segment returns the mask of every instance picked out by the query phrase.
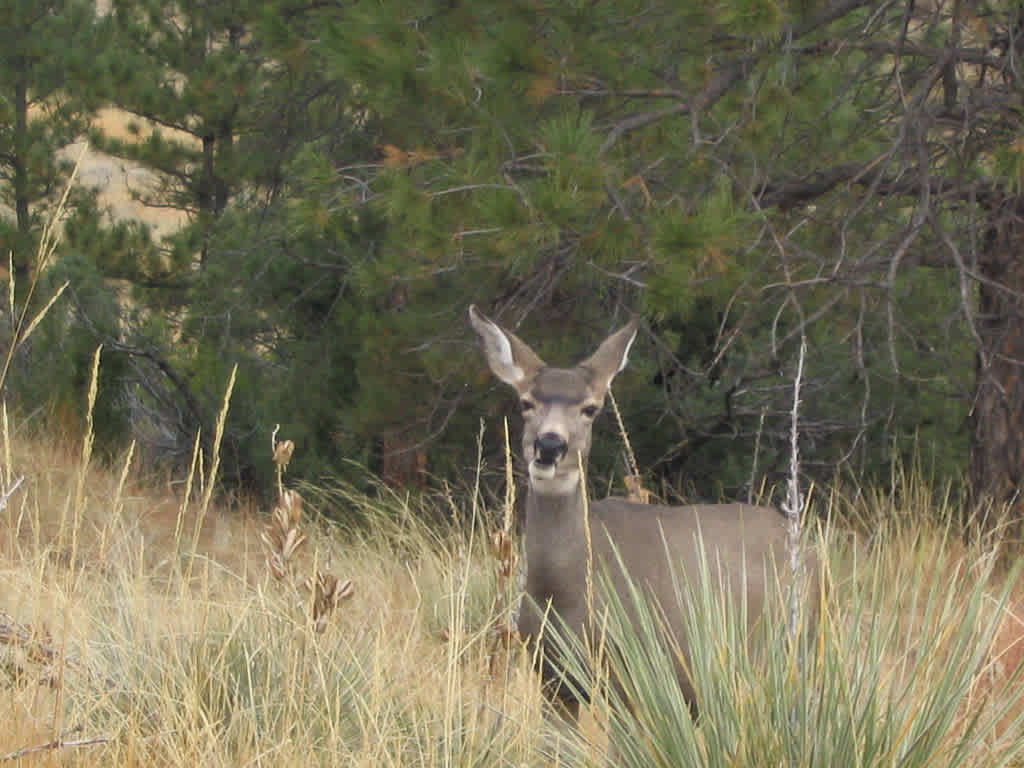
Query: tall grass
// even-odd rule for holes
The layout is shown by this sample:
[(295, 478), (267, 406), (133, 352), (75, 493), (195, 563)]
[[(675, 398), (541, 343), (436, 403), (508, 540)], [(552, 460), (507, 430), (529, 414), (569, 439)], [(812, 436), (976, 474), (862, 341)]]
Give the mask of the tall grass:
[[(496, 577), (477, 494), (442, 494), (415, 507), (397, 494), (374, 499), (341, 487), (322, 493), (318, 503), (356, 505), (366, 522), (357, 530), (343, 531), (307, 511), (291, 518), (306, 539), (282, 574), (268, 567), (258, 525), (210, 505), (209, 486), (217, 481), (212, 467), (194, 468), (185, 485), (198, 490), (198, 503), (151, 496), (131, 483), (129, 470), (110, 473), (89, 464), (88, 454), (31, 456), (47, 447), (10, 440), (3, 451), (30, 479), (6, 512), (4, 549), (0, 561), (0, 604), (12, 633), (0, 633), (5, 659), (6, 721), (14, 726), (0, 733), (0, 757), (11, 755), (88, 765), (285, 765), (446, 766), (527, 764), (542, 748), (541, 700), (521, 657), (494, 644)], [(348, 575), (355, 587), (323, 622), (316, 620), (309, 585), (325, 574)], [(442, 535), (422, 521), (442, 515), (467, 520), (468, 533), (451, 527)], [(35, 490), (64, 484), (64, 499)], [(165, 510), (159, 517), (148, 517), (146, 507), (154, 502)]]
[[(782, 612), (764, 627), (769, 653), (751, 655), (735, 614), (709, 588), (686, 588), (701, 714), (695, 722), (672, 680), (671, 648), (647, 638), (658, 624), (656, 613), (642, 611), (639, 632), (630, 629), (625, 606), (613, 607), (609, 619), (616, 689), (597, 696), (580, 734), (554, 734), (526, 654), (504, 651), (491, 630), (504, 619), (486, 515), (471, 490), (413, 502), (398, 494), (368, 497), (350, 488), (321, 489), (316, 506), (355, 506), (366, 522), (345, 532), (305, 510), (300, 523), (306, 540), (292, 564), (294, 578), (276, 578), (268, 566), (254, 512), (206, 510), (137, 484), (132, 471), (90, 467), (86, 456), (52, 445), (22, 442), (14, 435), (3, 448), (13, 471), (29, 478), (5, 511), (0, 576), (3, 705), (0, 757), (33, 747), (21, 760), (81, 765), (276, 765), (439, 766), (599, 765), (609, 740), (621, 766), (864, 765), (994, 766), (1023, 764), (1020, 680), (997, 664), (991, 642), (1020, 588), (992, 550), (964, 544), (954, 526), (929, 523), (955, 512), (917, 486), (889, 495), (860, 494), (860, 512), (882, 522), (868, 549), (860, 536), (835, 532), (821, 545), (832, 582), (820, 627), (804, 648), (811, 660), (798, 675)], [(304, 581), (316, 569), (351, 579), (355, 590), (317, 631)], [(464, 522), (444, 528), (422, 522), (444, 515)], [(76, 553), (57, 544), (78, 540)]]

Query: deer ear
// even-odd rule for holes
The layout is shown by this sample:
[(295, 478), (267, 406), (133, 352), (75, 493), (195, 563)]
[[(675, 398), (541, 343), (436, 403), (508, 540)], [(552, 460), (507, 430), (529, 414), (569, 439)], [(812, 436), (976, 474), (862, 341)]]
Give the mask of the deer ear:
[(474, 304), (468, 308), (471, 324), (482, 340), (487, 361), (493, 373), (502, 381), (514, 387), (518, 388), (526, 381), (534, 376), (545, 364), (532, 350), (528, 345), (510, 332), (503, 329), (477, 310)]
[(628, 361), (628, 352), (637, 335), (639, 320), (635, 318), (624, 327), (607, 338), (591, 356), (579, 366), (592, 370), (594, 375), (593, 386), (603, 392), (607, 390), (616, 374), (625, 368)]

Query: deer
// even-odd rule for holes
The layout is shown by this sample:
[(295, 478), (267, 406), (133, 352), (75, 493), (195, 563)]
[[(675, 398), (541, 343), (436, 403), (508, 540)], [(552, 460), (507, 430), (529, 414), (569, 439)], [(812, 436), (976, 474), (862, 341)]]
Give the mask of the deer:
[[(624, 605), (629, 605), (627, 576), (656, 602), (677, 647), (676, 679), (693, 716), (698, 717), (697, 694), (686, 670), (690, 650), (685, 631), (685, 620), (676, 595), (680, 571), (689, 583), (714, 570), (715, 589), (729, 590), (735, 605), (743, 601), (751, 630), (781, 583), (774, 576), (786, 576), (788, 530), (786, 517), (776, 508), (739, 503), (674, 505), (647, 504), (620, 498), (588, 500), (585, 478), (595, 419), (599, 416), (614, 377), (624, 369), (639, 326), (636, 317), (604, 340), (592, 355), (571, 369), (548, 366), (526, 343), (470, 305), (469, 321), (481, 340), (488, 365), (495, 376), (517, 392), (523, 421), (522, 452), (529, 473), (525, 510), (525, 596), (517, 620), (518, 633), (540, 662), (541, 681), (561, 716), (573, 723), (579, 716), (581, 700), (558, 665), (558, 650), (546, 635), (555, 624), (581, 638), (596, 626), (594, 613), (602, 603), (601, 595), (588, 595), (587, 583), (602, 565), (620, 565), (605, 571)], [(813, 559), (808, 558), (807, 571), (814, 569)], [(816, 589), (814, 573), (807, 581)]]

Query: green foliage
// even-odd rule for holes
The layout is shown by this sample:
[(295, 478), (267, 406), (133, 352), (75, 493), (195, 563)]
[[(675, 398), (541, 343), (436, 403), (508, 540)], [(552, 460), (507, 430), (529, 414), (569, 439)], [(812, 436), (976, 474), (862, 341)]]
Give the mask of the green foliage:
[(0, 252), (11, 255), (21, 276), (27, 277), (37, 250), (40, 230), (52, 216), (70, 169), (70, 162), (56, 153), (83, 133), (96, 103), (94, 80), (109, 59), (104, 47), (108, 39), (97, 19), (93, 0), (12, 0), (0, 6), (0, 205)]
[(994, 175), (1003, 182), (1013, 194), (1020, 194), (1024, 187), (1024, 141), (1017, 137), (1014, 141), (998, 148), (992, 159), (992, 170)]
[[(54, 418), (43, 419), (35, 425), (37, 429), (61, 431), (69, 435), (82, 435), (86, 422), (86, 401), (96, 348), (102, 344), (102, 340), (116, 335), (121, 316), (121, 305), (114, 289), (104, 278), (103, 272), (86, 250), (68, 249), (37, 290), (49, 297), (66, 280), (71, 287), (63, 300), (50, 309), (25, 349), (19, 352), (18, 363), (9, 383), (14, 405), (22, 414), (43, 406)], [(93, 413), (95, 435), (100, 454), (106, 458), (121, 449), (131, 434), (131, 423), (120, 399), (127, 370), (122, 357), (107, 355), (100, 369), (99, 387), (100, 391)]]
[[(197, 429), (209, 433), (227, 370), (239, 363), (239, 385), (229, 425), (229, 481), (261, 485), (270, 431), (276, 423), (301, 445), (294, 471), (309, 479), (344, 470), (346, 458), (384, 466), (383, 452), (422, 451), (436, 483), (466, 475), (479, 416), (503, 414), (462, 320), (467, 304), (476, 301), (523, 335), (553, 364), (573, 363), (634, 310), (651, 322), (616, 387), (641, 465), (675, 492), (733, 496), (776, 481), (788, 450), (789, 384), (801, 336), (810, 342), (801, 426), (808, 473), (818, 480), (846, 470), (884, 479), (891, 458), (921, 449), (935, 457), (936, 472), (958, 477), (967, 461), (977, 338), (970, 322), (977, 292), (949, 270), (918, 266), (955, 246), (972, 259), (985, 247), (986, 202), (963, 191), (996, 178), (1012, 192), (1020, 175), (1016, 129), (1002, 118), (975, 110), (970, 121), (908, 118), (908, 104), (960, 103), (943, 77), (918, 102), (915, 89), (929, 85), (924, 49), (886, 54), (903, 33), (900, 12), (857, 7), (825, 17), (807, 0), (729, 0), (717, 3), (429, 3), (175, 2), (118, 0), (97, 20), (90, 3), (11, 4), (0, 86), (11, 95), (30, 53), (33, 79), (21, 114), (12, 95), (0, 101), (0, 191), (14, 215), (0, 216), (0, 235), (23, 272), (64, 171), (59, 148), (82, 132), (99, 97), (132, 117), (121, 139), (91, 133), (92, 146), (142, 164), (159, 180), (140, 200), (186, 212), (187, 226), (157, 243), (144, 227), (111, 221), (88, 200), (66, 228), (72, 283), (81, 282), (81, 350), (101, 340), (126, 369), (108, 380), (111, 423), (151, 437), (153, 454), (185, 459)], [(605, 478), (618, 461), (617, 437), (609, 427), (595, 447), (595, 471)], [(942, 50), (949, 21), (923, 22), (920, 42)], [(924, 221), (912, 179), (928, 177), (937, 185)], [(917, 167), (917, 139), (934, 160), (925, 177)], [(502, 451), (496, 423), (486, 438), (489, 458)], [(17, 125), (29, 102), (46, 118)], [(19, 179), (5, 160), (13, 151), (26, 161)], [(991, 30), (1009, 25), (1009, 14), (993, 11)], [(48, 349), (45, 359), (59, 371), (61, 355)]]

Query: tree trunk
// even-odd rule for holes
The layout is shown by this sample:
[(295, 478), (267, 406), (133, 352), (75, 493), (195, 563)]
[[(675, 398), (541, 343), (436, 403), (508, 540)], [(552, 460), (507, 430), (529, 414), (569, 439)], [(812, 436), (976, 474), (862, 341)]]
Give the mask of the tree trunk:
[(202, 268), (208, 265), (209, 243), (213, 223), (216, 213), (214, 208), (215, 202), (215, 153), (216, 137), (212, 135), (204, 135), (202, 139), (203, 155), (203, 164), (197, 190), (198, 214), (199, 226), (201, 227), (200, 266)]
[(218, 219), (227, 207), (230, 195), (230, 189), (225, 173), (231, 173), (234, 149), (232, 124), (228, 118), (220, 122), (217, 138), (216, 166), (212, 169), (214, 173), (214, 217)]
[(976, 522), (984, 533), (1001, 527), (1010, 541), (1019, 542), (1024, 534), (1024, 500), (1020, 483), (1024, 474), (1024, 196), (1010, 196), (993, 213), (993, 223), (978, 265), (983, 281), (979, 283), (979, 309), (977, 328), (983, 345), (979, 351), (975, 398), (971, 412), (971, 482)]

